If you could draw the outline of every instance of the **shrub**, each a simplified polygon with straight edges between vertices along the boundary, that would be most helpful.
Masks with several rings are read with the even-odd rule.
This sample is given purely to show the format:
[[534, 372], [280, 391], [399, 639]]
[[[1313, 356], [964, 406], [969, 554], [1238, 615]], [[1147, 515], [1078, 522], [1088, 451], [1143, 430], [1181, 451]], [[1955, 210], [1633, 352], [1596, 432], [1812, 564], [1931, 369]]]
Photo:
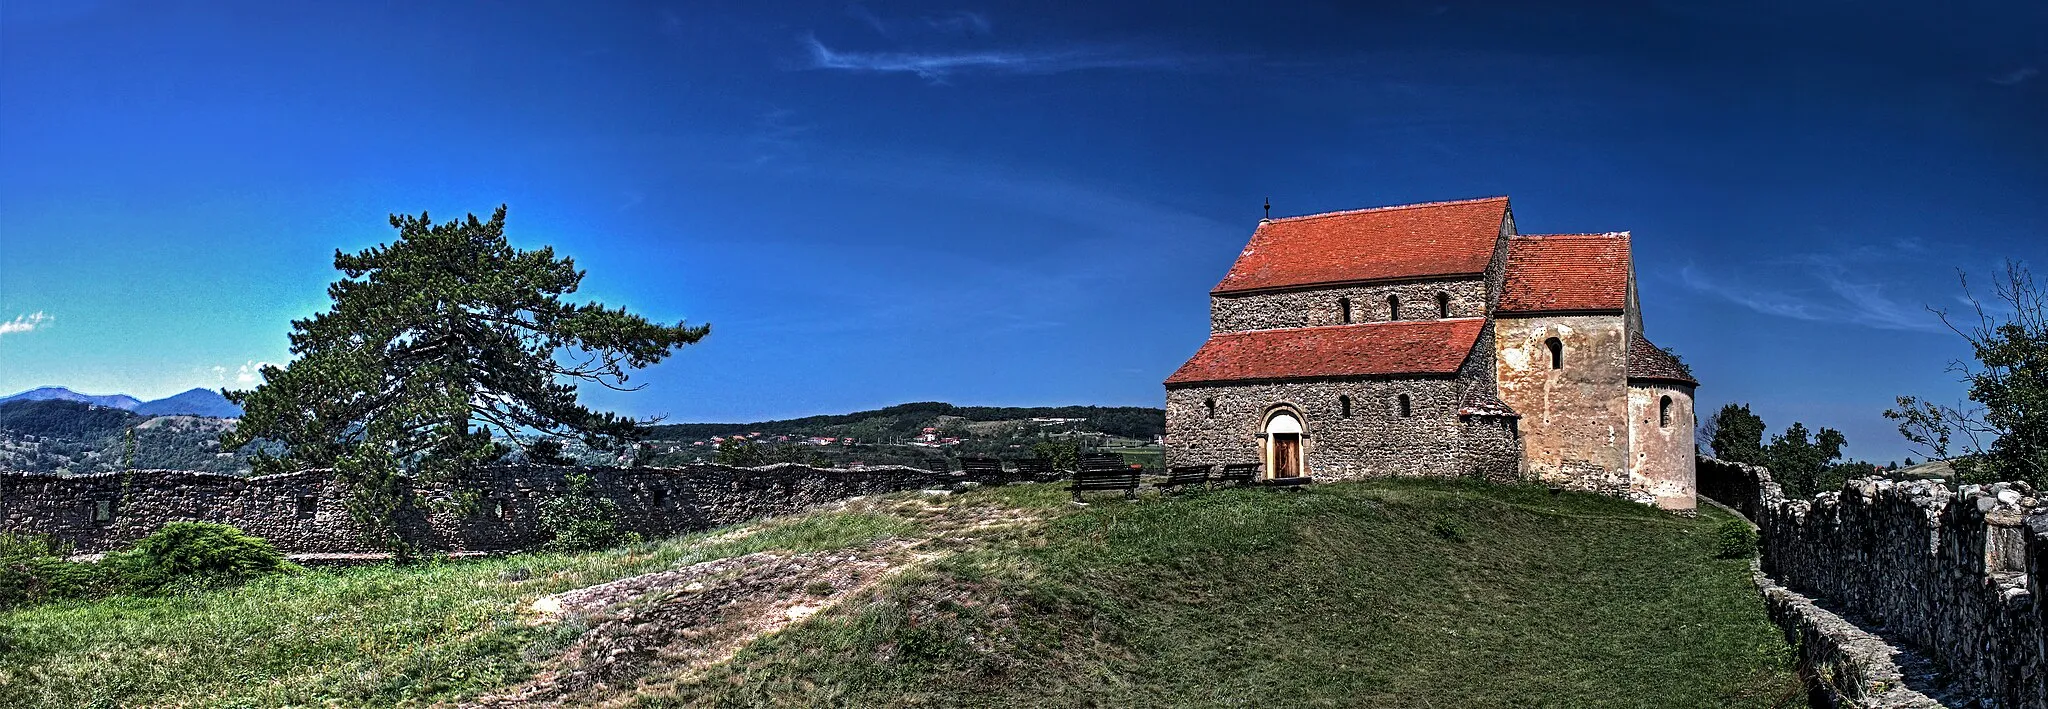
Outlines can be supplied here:
[[590, 488], [591, 477], [583, 473], [570, 473], [566, 478], [568, 490], [564, 494], [544, 502], [539, 509], [539, 526], [551, 536], [545, 547], [553, 551], [584, 551], [604, 548], [623, 543], [639, 542], [639, 535], [619, 532], [617, 504], [613, 501], [596, 495]]
[[112, 566], [125, 590], [148, 592], [183, 586], [212, 587], [234, 584], [293, 568], [277, 550], [265, 540], [228, 525], [197, 522], [175, 522], [166, 525], [127, 550], [109, 555], [103, 563]]
[[91, 568], [87, 565], [71, 563], [64, 559], [70, 550], [44, 537], [0, 533], [0, 610], [50, 599], [78, 595], [95, 584]]
[[1717, 556], [1721, 558], [1738, 559], [1746, 559], [1755, 554], [1759, 538], [1756, 530], [1743, 520], [1737, 519], [1730, 519], [1723, 522], [1717, 529]]
[[1448, 515], [1437, 516], [1431, 526], [1432, 533], [1448, 541], [1459, 542], [1467, 541], [1468, 535], [1466, 524], [1459, 518]]

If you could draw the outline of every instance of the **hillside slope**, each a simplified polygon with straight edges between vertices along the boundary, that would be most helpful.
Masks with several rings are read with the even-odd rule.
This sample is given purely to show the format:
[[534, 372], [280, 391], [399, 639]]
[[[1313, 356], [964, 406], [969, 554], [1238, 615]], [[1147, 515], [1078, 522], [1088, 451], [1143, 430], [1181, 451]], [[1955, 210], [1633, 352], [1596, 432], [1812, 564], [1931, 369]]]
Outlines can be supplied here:
[[1718, 511], [1685, 520], [1607, 497], [1455, 483], [1392, 481], [1320, 485], [1299, 494], [1240, 489], [1070, 506], [1055, 486], [1022, 486], [952, 495], [906, 494], [864, 499], [803, 515], [590, 555], [523, 555], [470, 563], [314, 572], [179, 598], [125, 598], [24, 609], [0, 616], [0, 705], [185, 705], [600, 704], [624, 706], [1657, 706], [1800, 706], [1787, 651], [1748, 581], [1746, 562], [1711, 558]]

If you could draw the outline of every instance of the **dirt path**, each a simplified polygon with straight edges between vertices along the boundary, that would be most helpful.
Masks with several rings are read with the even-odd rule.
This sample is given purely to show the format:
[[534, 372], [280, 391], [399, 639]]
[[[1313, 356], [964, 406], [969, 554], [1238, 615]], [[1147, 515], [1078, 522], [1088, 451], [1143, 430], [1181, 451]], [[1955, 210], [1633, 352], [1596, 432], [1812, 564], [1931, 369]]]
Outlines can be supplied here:
[[916, 522], [921, 532], [848, 549], [802, 554], [764, 552], [698, 563], [544, 597], [532, 604], [530, 623], [585, 622], [591, 628], [531, 681], [463, 705], [475, 707], [538, 706], [602, 706], [618, 704], [649, 684], [659, 684], [726, 661], [746, 645], [858, 596], [900, 570], [971, 547], [987, 535], [1039, 524], [1042, 519], [1016, 509], [946, 504], [914, 499], [882, 503], [856, 502], [847, 509], [890, 514]]

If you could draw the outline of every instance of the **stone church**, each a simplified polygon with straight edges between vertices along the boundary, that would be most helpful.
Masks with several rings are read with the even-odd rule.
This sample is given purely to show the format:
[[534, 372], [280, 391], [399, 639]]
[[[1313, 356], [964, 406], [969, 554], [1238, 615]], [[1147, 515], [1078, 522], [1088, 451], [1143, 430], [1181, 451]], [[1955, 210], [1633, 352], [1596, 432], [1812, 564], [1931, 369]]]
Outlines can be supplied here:
[[1227, 275], [1210, 293], [1211, 336], [1165, 383], [1169, 465], [1262, 462], [1262, 476], [1349, 479], [1396, 476], [1475, 476], [1499, 481], [1526, 480], [1623, 496], [1671, 509], [1691, 510], [1695, 504], [1693, 377], [1680, 360], [1647, 340], [1636, 293], [1629, 233], [1526, 235], [1518, 233], [1508, 198], [1498, 197], [1345, 211], [1262, 220]]

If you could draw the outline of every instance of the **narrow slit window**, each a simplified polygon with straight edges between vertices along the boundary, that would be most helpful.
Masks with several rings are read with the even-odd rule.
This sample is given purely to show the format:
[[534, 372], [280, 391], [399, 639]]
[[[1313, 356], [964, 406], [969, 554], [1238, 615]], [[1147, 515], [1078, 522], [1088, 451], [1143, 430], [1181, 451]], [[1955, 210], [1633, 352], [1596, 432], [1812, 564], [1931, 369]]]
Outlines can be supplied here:
[[1450, 318], [1450, 298], [1448, 294], [1440, 291], [1436, 296], [1439, 318]]
[[1389, 295], [1387, 300], [1390, 320], [1398, 320], [1402, 319], [1400, 301], [1398, 295]]
[[1352, 399], [1347, 395], [1340, 395], [1339, 399], [1340, 417], [1347, 418], [1351, 417]]
[[1550, 356], [1550, 364], [1552, 369], [1563, 369], [1563, 344], [1559, 338], [1553, 337], [1545, 340], [1545, 345], [1549, 352]]
[[1659, 415], [1660, 427], [1669, 427], [1672, 418], [1671, 413], [1673, 402], [1670, 396], [1665, 396], [1660, 399]]
[[1351, 324], [1353, 320], [1351, 302], [1348, 298], [1339, 298], [1338, 302], [1342, 324]]
[[1400, 417], [1408, 417], [1412, 416], [1412, 402], [1411, 398], [1408, 394], [1404, 393], [1397, 396], [1397, 408]]
[[1214, 398], [1210, 398], [1205, 400], [1206, 415], [1210, 418], [1214, 418], [1216, 414], [1216, 403]]

